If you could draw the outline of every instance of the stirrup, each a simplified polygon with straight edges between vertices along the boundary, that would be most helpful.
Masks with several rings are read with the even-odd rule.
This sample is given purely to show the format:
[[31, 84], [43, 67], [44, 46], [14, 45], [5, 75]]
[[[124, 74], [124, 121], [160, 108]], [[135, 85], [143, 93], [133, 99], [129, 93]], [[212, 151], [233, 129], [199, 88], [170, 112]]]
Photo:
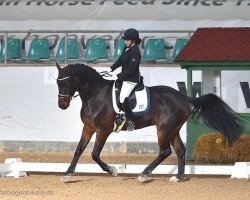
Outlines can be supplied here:
[[132, 121], [128, 120], [127, 123], [127, 131], [134, 131], [136, 128], [135, 123]]

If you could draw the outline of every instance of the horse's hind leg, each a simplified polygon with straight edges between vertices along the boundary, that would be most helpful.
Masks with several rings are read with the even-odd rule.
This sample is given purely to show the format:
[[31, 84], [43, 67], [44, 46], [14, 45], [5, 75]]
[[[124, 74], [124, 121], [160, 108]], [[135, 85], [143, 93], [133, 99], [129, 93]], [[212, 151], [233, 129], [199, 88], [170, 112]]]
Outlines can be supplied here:
[[62, 181], [67, 182], [69, 181], [71, 176], [74, 174], [77, 163], [81, 155], [87, 146], [94, 132], [86, 127], [83, 127], [82, 135], [78, 145], [75, 152], [74, 156], [70, 165], [67, 171], [65, 172], [63, 178], [62, 176]]
[[158, 141], [160, 149], [160, 151], [157, 157], [150, 165], [146, 167], [142, 173], [140, 174], [138, 178], [139, 182], [145, 182], [150, 179], [147, 177], [150, 176], [153, 170], [163, 161], [170, 155], [171, 155], [170, 140], [168, 135], [158, 131]]
[[174, 182], [184, 181], [185, 177], [184, 179], [185, 164], [185, 160], [186, 148], [182, 141], [180, 137], [179, 132], [178, 133], [175, 137], [172, 138], [171, 143], [175, 150], [177, 155], [178, 161], [178, 171], [177, 175], [170, 178], [169, 181]]

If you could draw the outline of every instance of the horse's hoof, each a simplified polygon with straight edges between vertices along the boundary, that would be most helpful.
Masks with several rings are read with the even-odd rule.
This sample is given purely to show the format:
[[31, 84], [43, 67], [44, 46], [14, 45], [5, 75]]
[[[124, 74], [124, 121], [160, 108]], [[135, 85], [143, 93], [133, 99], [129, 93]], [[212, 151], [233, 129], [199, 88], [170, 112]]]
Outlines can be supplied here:
[[169, 182], [176, 182], [174, 183], [179, 182], [183, 182], [185, 180], [183, 179], [184, 180], [179, 179], [175, 176], [171, 176], [173, 177], [169, 178]]
[[141, 183], [145, 183], [150, 181], [152, 179], [146, 175], [139, 175], [138, 177], [138, 181]]
[[61, 182], [62, 181], [65, 183], [69, 182], [71, 178], [72, 174], [70, 172], [70, 174], [62, 176], [61, 178]]
[[111, 173], [110, 174], [115, 177], [119, 176], [118, 175], [117, 169], [115, 167], [111, 166], [110, 165], [110, 169]]

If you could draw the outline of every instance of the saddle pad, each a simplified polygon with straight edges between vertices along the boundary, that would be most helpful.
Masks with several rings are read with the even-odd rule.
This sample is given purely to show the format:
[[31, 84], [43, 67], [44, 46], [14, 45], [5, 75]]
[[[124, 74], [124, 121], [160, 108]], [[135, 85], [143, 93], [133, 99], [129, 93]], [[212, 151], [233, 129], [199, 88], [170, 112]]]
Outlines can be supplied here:
[[[148, 87], [144, 87], [144, 89], [140, 91], [135, 91], [136, 103], [136, 104], [133, 110], [131, 111], [135, 114], [140, 114], [142, 112], [147, 112], [149, 108], [150, 104], [150, 98], [149, 91]], [[113, 107], [116, 113], [122, 113], [118, 107], [117, 105], [115, 93], [115, 86], [113, 86], [112, 93], [112, 99]], [[131, 94], [130, 96], [132, 96]]]

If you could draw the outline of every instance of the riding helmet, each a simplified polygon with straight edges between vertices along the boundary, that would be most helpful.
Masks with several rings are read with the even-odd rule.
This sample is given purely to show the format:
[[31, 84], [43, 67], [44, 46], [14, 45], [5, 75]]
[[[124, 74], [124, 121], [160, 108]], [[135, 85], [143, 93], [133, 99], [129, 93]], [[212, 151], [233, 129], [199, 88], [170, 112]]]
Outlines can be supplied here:
[[122, 39], [127, 40], [131, 40], [135, 41], [136, 44], [140, 44], [141, 43], [141, 39], [139, 37], [139, 33], [136, 29], [130, 28], [131, 29], [127, 29], [124, 33], [122, 37]]

